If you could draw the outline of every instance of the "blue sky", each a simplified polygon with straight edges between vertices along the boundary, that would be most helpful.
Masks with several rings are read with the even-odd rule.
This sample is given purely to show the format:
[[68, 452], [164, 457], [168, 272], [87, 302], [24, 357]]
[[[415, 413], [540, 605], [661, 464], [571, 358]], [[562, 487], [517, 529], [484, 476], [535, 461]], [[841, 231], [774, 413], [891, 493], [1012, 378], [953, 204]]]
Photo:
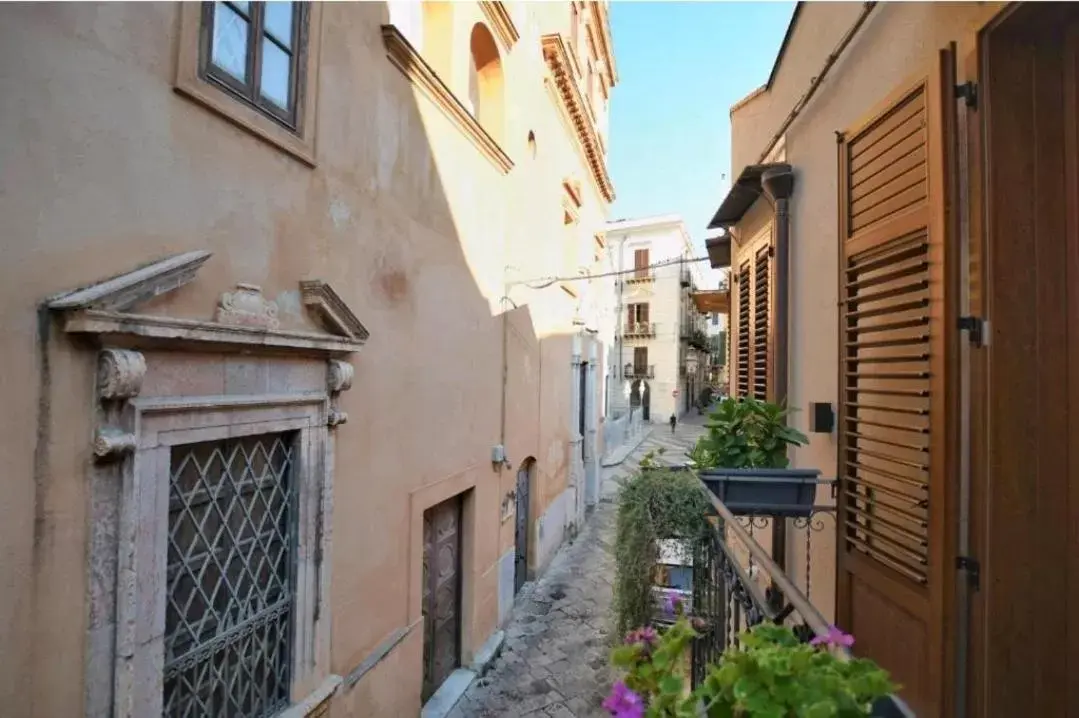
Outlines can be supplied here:
[[608, 164], [617, 195], [611, 214], [612, 219], [672, 213], [681, 214], [696, 245], [702, 248], [707, 225], [730, 185], [730, 106], [766, 81], [793, 10], [793, 2], [630, 2], [612, 1], [610, 14], [619, 82], [612, 92]]

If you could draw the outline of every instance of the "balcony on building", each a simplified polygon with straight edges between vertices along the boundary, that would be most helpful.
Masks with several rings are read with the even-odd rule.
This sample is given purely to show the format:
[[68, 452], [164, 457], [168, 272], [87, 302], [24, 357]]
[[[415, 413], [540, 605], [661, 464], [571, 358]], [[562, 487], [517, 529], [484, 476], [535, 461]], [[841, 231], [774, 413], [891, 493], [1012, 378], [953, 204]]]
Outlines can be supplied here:
[[[712, 503], [709, 518], [713, 528], [711, 536], [675, 552], [668, 544], [684, 542], [664, 538], [657, 542], [660, 553], [656, 591], [679, 594], [685, 611], [696, 618], [700, 628], [691, 650], [691, 681], [695, 685], [704, 679], [708, 665], [716, 663], [726, 649], [739, 644], [739, 634], [764, 621], [787, 626], [803, 641], [832, 636], [833, 629], [827, 616], [834, 615], [834, 589], [821, 577], [829, 575], [828, 567], [818, 567], [817, 562], [834, 562], [834, 554], [814, 550], [814, 543], [828, 545], [837, 538], [836, 508], [834, 499], [795, 510], [791, 507], [746, 504], [729, 498], [727, 504], [701, 482], [701, 489]], [[877, 718], [914, 718], [914, 714], [899, 696], [889, 696], [874, 705], [871, 715]], [[835, 645], [831, 649], [845, 660], [857, 656], [857, 645], [849, 649]], [[827, 495], [832, 479], [814, 479], [821, 495]], [[669, 555], [689, 556], [691, 560], [671, 561]], [[669, 623], [666, 617], [657, 616], [657, 625]], [[692, 465], [672, 468], [691, 471]]]
[[637, 284], [654, 282], [655, 278], [654, 270], [650, 267], [636, 268], [631, 272], [624, 275], [624, 282], [627, 284]]
[[637, 321], [635, 322], [627, 322], [624, 329], [623, 336], [626, 338], [648, 338], [656, 336], [656, 323], [647, 321]]
[[624, 377], [628, 379], [654, 379], [655, 375], [655, 365], [636, 365], [632, 363], [627, 363], [624, 367]]

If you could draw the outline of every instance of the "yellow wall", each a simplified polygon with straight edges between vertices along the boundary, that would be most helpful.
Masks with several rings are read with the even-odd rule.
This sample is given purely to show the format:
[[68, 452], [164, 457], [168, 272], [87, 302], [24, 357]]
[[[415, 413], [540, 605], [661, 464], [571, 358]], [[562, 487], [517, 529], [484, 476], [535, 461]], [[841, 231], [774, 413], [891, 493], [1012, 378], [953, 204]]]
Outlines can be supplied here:
[[[569, 5], [507, 3], [521, 36], [511, 51], [501, 46], [507, 112], [497, 134], [514, 167], [504, 175], [388, 59], [379, 27], [392, 21], [415, 33], [416, 15], [405, 3], [324, 4], [319, 64], [316, 167], [310, 167], [174, 91], [179, 3], [6, 5], [0, 12], [0, 212], [3, 219], [0, 307], [3, 414], [0, 450], [5, 479], [0, 515], [0, 704], [9, 716], [75, 716], [83, 713], [88, 545], [86, 468], [90, 461], [95, 353], [51, 327], [46, 350], [39, 347], [37, 306], [48, 296], [109, 277], [163, 256], [202, 248], [214, 253], [194, 282], [150, 306], [151, 313], [210, 320], [218, 296], [240, 282], [255, 283], [280, 304], [285, 326], [305, 327], [296, 289], [299, 279], [324, 278], [340, 292], [372, 334], [364, 350], [353, 358], [356, 382], [340, 400], [350, 422], [338, 430], [332, 567], [333, 671], [346, 674], [392, 631], [408, 623], [410, 497], [440, 482], [471, 474], [475, 483], [475, 557], [466, 580], [465, 662], [497, 624], [498, 559], [513, 546], [513, 521], [501, 521], [500, 500], [514, 486], [516, 466], [529, 455], [538, 461], [532, 509], [539, 517], [566, 487], [570, 433], [572, 303], [558, 287], [509, 292], [520, 309], [510, 313], [506, 446], [515, 468], [493, 471], [490, 448], [501, 441], [502, 344], [505, 283], [551, 273], [552, 243], [589, 242], [602, 229], [608, 209], [544, 81], [540, 34], [568, 31]], [[414, 633], [352, 691], [338, 696], [334, 715], [416, 715], [419, 709], [421, 630]], [[485, 17], [477, 3], [454, 3], [445, 57], [456, 91], [466, 70], [469, 31]], [[562, 230], [562, 181], [569, 176], [584, 189], [577, 236]], [[529, 130], [538, 138], [535, 159], [527, 150]]]

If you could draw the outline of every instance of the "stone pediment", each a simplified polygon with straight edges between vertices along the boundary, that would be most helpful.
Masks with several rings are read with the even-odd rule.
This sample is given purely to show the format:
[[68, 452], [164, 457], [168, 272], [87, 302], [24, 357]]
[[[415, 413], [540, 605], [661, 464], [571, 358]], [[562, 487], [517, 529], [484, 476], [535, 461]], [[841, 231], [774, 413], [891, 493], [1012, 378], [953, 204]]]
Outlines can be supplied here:
[[212, 255], [206, 251], [192, 251], [159, 260], [95, 284], [56, 296], [45, 303], [46, 307], [59, 315], [64, 331], [72, 334], [95, 335], [108, 344], [182, 346], [197, 348], [253, 351], [262, 348], [268, 351], [331, 355], [352, 353], [362, 347], [370, 334], [340, 296], [322, 279], [299, 282], [303, 302], [322, 332], [280, 329], [277, 303], [263, 296], [258, 285], [240, 283], [220, 296], [213, 321], [137, 313], [137, 307], [156, 297], [177, 290], [194, 279], [199, 269]]

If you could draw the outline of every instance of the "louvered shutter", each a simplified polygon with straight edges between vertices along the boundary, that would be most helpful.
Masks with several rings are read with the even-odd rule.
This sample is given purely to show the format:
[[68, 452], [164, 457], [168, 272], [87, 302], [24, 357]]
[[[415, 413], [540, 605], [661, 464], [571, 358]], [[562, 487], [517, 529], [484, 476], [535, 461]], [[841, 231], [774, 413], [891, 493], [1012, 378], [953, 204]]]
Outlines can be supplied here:
[[945, 483], [948, 479], [945, 333], [955, 329], [946, 322], [945, 265], [945, 153], [946, 149], [943, 110], [955, 112], [950, 83], [938, 71], [904, 91], [859, 129], [847, 133], [840, 143], [840, 411], [838, 469], [840, 480], [837, 615], [840, 625], [859, 637], [859, 652], [882, 663], [906, 689], [902, 693], [920, 715], [940, 714], [945, 583], [944, 554]]
[[756, 251], [754, 263], [753, 314], [752, 313], [753, 328], [752, 393], [753, 397], [763, 401], [768, 399], [770, 368], [771, 327], [770, 323], [771, 311], [770, 297], [771, 293], [771, 252], [770, 245], [765, 245]]
[[644, 277], [648, 276], [649, 256], [649, 249], [637, 249], [634, 254], [635, 277]]
[[752, 302], [750, 263], [745, 261], [740, 267], [738, 277], [738, 308], [736, 396], [743, 397], [750, 395], [750, 369], [752, 356], [750, 344], [751, 330], [751, 300]]
[[638, 376], [644, 376], [647, 370], [648, 356], [648, 347], [634, 347], [634, 364], [635, 374]]

